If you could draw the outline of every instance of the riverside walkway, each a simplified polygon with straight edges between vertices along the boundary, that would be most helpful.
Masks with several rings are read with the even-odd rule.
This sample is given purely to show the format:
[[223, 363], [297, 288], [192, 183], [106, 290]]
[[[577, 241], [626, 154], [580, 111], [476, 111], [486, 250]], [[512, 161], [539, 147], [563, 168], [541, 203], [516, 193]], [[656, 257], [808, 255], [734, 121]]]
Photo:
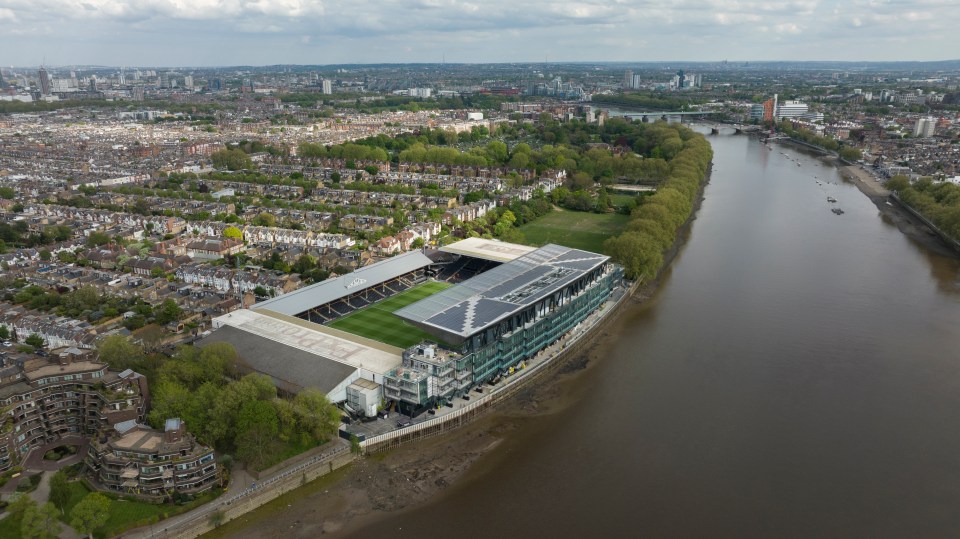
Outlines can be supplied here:
[[350, 452], [350, 444], [343, 439], [337, 439], [321, 447], [320, 452], [314, 456], [282, 468], [274, 473], [246, 485], [246, 481], [237, 478], [225, 494], [216, 500], [188, 512], [154, 524], [129, 531], [119, 536], [125, 538], [152, 539], [182, 538], [191, 539], [212, 530], [217, 522], [221, 524], [230, 521], [269, 502], [283, 494], [325, 475], [353, 461], [357, 456]]

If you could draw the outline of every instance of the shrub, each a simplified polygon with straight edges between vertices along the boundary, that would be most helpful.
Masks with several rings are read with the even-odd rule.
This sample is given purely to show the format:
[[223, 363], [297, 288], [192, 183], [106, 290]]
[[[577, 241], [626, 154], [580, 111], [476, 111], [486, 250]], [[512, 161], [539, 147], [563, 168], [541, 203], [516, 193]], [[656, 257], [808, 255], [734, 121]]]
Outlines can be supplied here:
[[24, 477], [20, 482], [16, 489], [17, 492], [21, 492], [23, 493], [30, 492], [36, 488], [39, 483], [41, 478], [40, 474]]

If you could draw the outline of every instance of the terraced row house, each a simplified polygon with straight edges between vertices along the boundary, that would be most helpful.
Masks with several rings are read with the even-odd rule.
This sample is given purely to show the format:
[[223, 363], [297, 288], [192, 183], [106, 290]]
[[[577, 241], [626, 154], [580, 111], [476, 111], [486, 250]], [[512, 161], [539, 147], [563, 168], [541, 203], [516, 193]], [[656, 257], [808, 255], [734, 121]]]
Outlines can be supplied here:
[[23, 214], [29, 216], [43, 217], [47, 219], [46, 224], [57, 224], [64, 221], [75, 221], [88, 224], [107, 225], [119, 224], [142, 229], [151, 229], [157, 232], [177, 234], [183, 231], [187, 225], [186, 221], [178, 217], [156, 216], [145, 216], [131, 213], [85, 208], [80, 208], [51, 204], [32, 203], [24, 206]]
[[333, 234], [308, 231], [301, 231], [277, 227], [247, 226], [242, 228], [244, 240], [252, 244], [268, 244], [272, 246], [281, 245], [299, 246], [304, 247], [342, 249], [352, 247], [356, 243], [350, 236], [343, 234]]
[[0, 326], [5, 326], [17, 336], [18, 340], [23, 341], [31, 335], [35, 334], [43, 338], [48, 348], [59, 348], [72, 347], [82, 349], [92, 349], [97, 335], [96, 329], [87, 322], [70, 318], [27, 310], [25, 307], [4, 302], [0, 302]]
[[175, 274], [177, 279], [187, 284], [192, 284], [214, 289], [219, 292], [236, 292], [243, 293], [262, 287], [274, 296], [283, 294], [299, 288], [299, 277], [292, 275], [264, 270], [239, 270], [218, 266], [212, 266], [204, 264], [187, 264], [178, 268]]
[[388, 216], [387, 217], [366, 215], [348, 214], [341, 217], [339, 223], [340, 228], [344, 230], [358, 230], [366, 232], [377, 232], [385, 227], [393, 225], [394, 221], [393, 217]]
[[411, 194], [389, 193], [374, 191], [365, 191], [338, 189], [323, 188], [314, 190], [311, 196], [311, 201], [327, 204], [350, 205], [374, 205], [384, 207], [389, 207], [397, 203], [407, 206], [413, 206], [419, 209], [448, 208], [456, 206], [457, 199], [453, 197], [437, 196], [429, 196], [421, 194]]
[[483, 217], [489, 212], [494, 210], [497, 204], [494, 200], [482, 200], [480, 201], [450, 209], [444, 213], [441, 219], [442, 223], [446, 225], [451, 225], [456, 221], [466, 223]]
[[237, 254], [243, 250], [244, 244], [240, 241], [233, 238], [205, 238], [196, 240], [187, 244], [186, 248], [187, 256], [193, 259], [208, 260], [217, 260], [229, 255]]

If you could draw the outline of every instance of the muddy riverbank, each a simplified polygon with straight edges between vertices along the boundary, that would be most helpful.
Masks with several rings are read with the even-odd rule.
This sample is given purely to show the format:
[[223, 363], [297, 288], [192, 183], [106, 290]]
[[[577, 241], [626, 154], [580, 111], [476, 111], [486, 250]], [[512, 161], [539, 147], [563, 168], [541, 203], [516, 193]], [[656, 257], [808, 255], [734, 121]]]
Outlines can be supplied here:
[[944, 256], [960, 258], [960, 254], [948, 245], [932, 230], [922, 222], [890, 198], [890, 193], [872, 174], [858, 166], [844, 166], [833, 159], [829, 161], [835, 162], [844, 178], [850, 181], [865, 195], [873, 202], [884, 218], [893, 224], [905, 235], [932, 251]]

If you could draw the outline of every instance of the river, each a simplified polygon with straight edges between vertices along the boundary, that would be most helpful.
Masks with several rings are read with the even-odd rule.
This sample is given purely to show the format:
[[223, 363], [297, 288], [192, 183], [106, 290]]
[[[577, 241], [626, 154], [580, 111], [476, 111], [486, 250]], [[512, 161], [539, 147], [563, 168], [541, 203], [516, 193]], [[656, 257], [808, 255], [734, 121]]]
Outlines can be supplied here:
[[[899, 232], [864, 195], [816, 157], [782, 145], [768, 149], [747, 136], [712, 135], [715, 168], [703, 202], [682, 249], [652, 300], [627, 310], [599, 347], [604, 357], [580, 376], [563, 412], [536, 419], [514, 433], [466, 479], [426, 506], [378, 521], [358, 532], [356, 537], [678, 537], [682, 536], [795, 537], [917, 537], [956, 536], [960, 531], [960, 409], [960, 262], [931, 253]], [[840, 216], [829, 211], [838, 205], [846, 212]]]

